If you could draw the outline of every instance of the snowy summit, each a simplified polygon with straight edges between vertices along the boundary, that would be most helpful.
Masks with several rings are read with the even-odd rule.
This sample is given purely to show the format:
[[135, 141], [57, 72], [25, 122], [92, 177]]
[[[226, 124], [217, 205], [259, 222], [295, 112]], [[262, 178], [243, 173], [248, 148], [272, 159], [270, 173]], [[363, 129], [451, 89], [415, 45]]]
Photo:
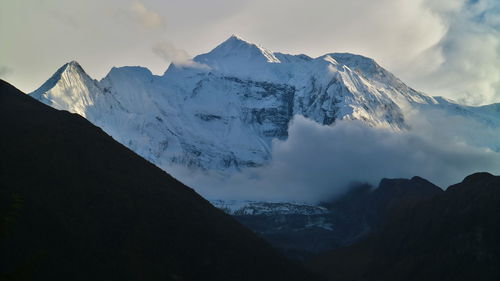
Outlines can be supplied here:
[[76, 61], [62, 66], [46, 83], [29, 95], [56, 108], [80, 114], [104, 130], [120, 142], [165, 170], [175, 164], [195, 169], [225, 171], [237, 171], [244, 168], [265, 165], [270, 159], [273, 139], [286, 139], [288, 135], [288, 124], [295, 115], [300, 115], [324, 125], [331, 125], [337, 120], [360, 120], [371, 126], [387, 128], [398, 131], [407, 129], [408, 125], [405, 120], [406, 108], [426, 106], [455, 112], [493, 124], [500, 124], [498, 115], [488, 107], [472, 107], [462, 106], [449, 101], [428, 96], [409, 87], [370, 58], [346, 53], [333, 53], [314, 58], [303, 55], [293, 55], [277, 53], [233, 35], [210, 52], [195, 57], [193, 66], [171, 67], [161, 76], [153, 75], [148, 69], [140, 67], [125, 67], [113, 68], [105, 78], [97, 81], [88, 76]]

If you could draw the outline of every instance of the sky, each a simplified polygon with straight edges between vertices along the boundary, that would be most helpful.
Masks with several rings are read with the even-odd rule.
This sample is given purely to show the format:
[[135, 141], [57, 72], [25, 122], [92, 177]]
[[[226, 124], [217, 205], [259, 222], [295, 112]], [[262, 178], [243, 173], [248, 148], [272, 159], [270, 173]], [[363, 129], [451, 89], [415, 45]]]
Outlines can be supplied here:
[[102, 79], [113, 66], [138, 65], [147, 67], [157, 74], [161, 74], [167, 69], [169, 62], [207, 52], [234, 34], [274, 51], [296, 54], [303, 53], [314, 57], [333, 52], [351, 52], [371, 57], [411, 86], [432, 95], [441, 95], [471, 105], [487, 104], [500, 101], [500, 1], [496, 0], [319, 0], [214, 0], [210, 1], [176, 0], [84, 0], [1, 0], [0, 8], [0, 78], [7, 80], [25, 92], [31, 92], [42, 84], [63, 64], [76, 59], [94, 79]]

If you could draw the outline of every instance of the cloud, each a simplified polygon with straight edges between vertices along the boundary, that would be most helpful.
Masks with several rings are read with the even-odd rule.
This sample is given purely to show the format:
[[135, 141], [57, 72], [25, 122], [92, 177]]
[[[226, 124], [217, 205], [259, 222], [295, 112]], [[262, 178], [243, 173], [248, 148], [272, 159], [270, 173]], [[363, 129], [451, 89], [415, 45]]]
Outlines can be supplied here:
[[382, 0], [378, 1], [364, 0], [345, 1], [341, 0], [318, 0], [306, 2], [298, 0], [277, 0], [270, 3], [263, 0], [256, 0], [242, 7], [241, 12], [216, 25], [220, 30], [224, 30], [228, 33], [234, 33], [235, 26], [241, 28], [236, 32], [247, 38], [257, 40], [267, 47], [276, 50], [310, 54], [317, 56], [336, 51], [345, 51], [367, 55], [381, 61], [384, 66], [393, 66], [405, 63], [418, 54], [436, 44], [446, 32], [447, 27], [439, 16], [430, 10], [425, 4], [425, 0]]
[[500, 101], [500, 0], [382, 0], [378, 1], [366, 0], [315, 0], [306, 2], [298, 0], [279, 0], [273, 1], [255, 0], [250, 3], [242, 4], [240, 11], [213, 26], [214, 32], [228, 34], [237, 33], [249, 39], [254, 40], [273, 50], [288, 52], [311, 54], [317, 56], [331, 52], [345, 51], [365, 55], [373, 58], [415, 88], [426, 91], [431, 95], [442, 95], [470, 104], [483, 104]]
[[205, 175], [188, 173], [181, 170], [174, 170], [174, 174], [208, 198], [269, 200], [274, 201], [301, 201], [316, 202], [329, 199], [341, 194], [354, 182], [367, 182], [376, 186], [381, 178], [409, 178], [416, 175], [426, 178], [444, 188], [461, 180], [467, 175], [481, 170], [500, 174], [500, 153], [489, 148], [500, 143], [500, 131], [458, 116], [448, 116], [438, 111], [415, 111], [407, 117], [412, 130], [405, 132], [395, 132], [390, 130], [370, 127], [359, 121], [340, 121], [331, 126], [324, 126], [300, 116], [295, 117], [289, 128], [289, 138], [284, 141], [277, 141], [273, 144], [272, 159], [271, 163], [264, 167], [246, 170], [227, 179], [211, 174]]
[[163, 59], [167, 62], [171, 62], [178, 66], [182, 66], [191, 67], [202, 69], [209, 69], [208, 65], [201, 64], [193, 61], [191, 56], [184, 50], [176, 47], [170, 42], [161, 42], [163, 43], [158, 43], [154, 45], [152, 49], [154, 53]]
[[431, 8], [435, 10], [447, 27], [447, 31], [437, 43], [414, 58], [408, 65], [406, 71], [402, 71], [404, 77], [420, 89], [424, 90], [433, 95], [441, 95], [453, 98], [463, 103], [478, 105], [500, 101], [500, 1], [478, 0], [476, 1], [443, 1], [453, 4], [452, 8], [441, 3], [439, 8], [429, 4]]
[[[5, 23], [16, 22], [22, 14], [23, 20], [13, 27], [0, 29], [4, 41], [9, 43], [0, 45], [0, 53], [6, 53], [2, 62], [18, 70], [12, 77], [18, 86], [31, 90], [40, 84], [60, 63], [77, 56], [86, 62], [88, 70], [96, 76], [102, 76], [114, 65], [145, 65], [156, 73], [164, 72], [165, 65], [149, 50], [168, 30], [168, 38], [194, 55], [208, 51], [234, 33], [276, 51], [288, 53], [303, 53], [314, 56], [343, 51], [362, 54], [371, 57], [413, 87], [433, 95], [441, 95], [473, 104], [500, 102], [499, 60], [500, 1], [496, 0], [316, 0], [307, 1], [297, 0], [224, 0], [202, 1], [171, 0], [167, 1], [147, 0], [72, 1], [54, 0], [42, 4], [38, 0], [0, 1], [1, 10], [10, 11], [0, 17]], [[65, 45], [55, 49], [53, 43], [64, 37]], [[56, 16], [50, 12], [55, 9], [63, 14]], [[69, 24], [59, 24], [64, 20]], [[70, 28], [76, 24], [79, 28]]]
[[144, 27], [149, 29], [153, 29], [158, 28], [164, 25], [164, 20], [162, 16], [156, 12], [146, 7], [142, 2], [138, 1], [133, 1], [130, 6], [130, 10], [132, 17], [140, 23]]

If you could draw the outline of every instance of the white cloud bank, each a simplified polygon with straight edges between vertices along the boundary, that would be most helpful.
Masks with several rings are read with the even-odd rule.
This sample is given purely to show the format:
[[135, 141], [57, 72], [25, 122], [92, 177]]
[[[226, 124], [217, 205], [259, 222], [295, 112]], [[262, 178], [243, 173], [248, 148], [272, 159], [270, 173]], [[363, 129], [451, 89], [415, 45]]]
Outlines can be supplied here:
[[406, 73], [402, 70], [403, 76], [422, 90], [426, 90], [433, 95], [441, 95], [451, 97], [463, 103], [470, 104], [486, 104], [500, 101], [500, 0], [488, 0], [456, 1], [427, 1], [428, 5], [441, 19], [447, 30], [437, 43], [413, 58]]
[[[470, 104], [483, 104], [500, 101], [500, 0], [356, 0], [349, 1], [339, 0], [276, 0], [271, 2], [263, 0], [255, 0], [243, 7], [239, 12], [216, 24], [218, 32], [223, 31], [228, 34], [236, 32], [273, 50], [318, 55], [336, 51], [343, 51], [362, 54], [373, 58], [412, 86], [431, 95], [441, 95]], [[235, 32], [234, 26], [241, 28]]]
[[295, 117], [289, 128], [289, 138], [285, 141], [278, 141], [273, 144], [272, 161], [267, 167], [249, 169], [228, 179], [222, 179], [214, 175], [189, 174], [178, 169], [173, 174], [208, 198], [269, 200], [274, 201], [286, 200], [316, 202], [329, 199], [343, 193], [352, 182], [367, 182], [376, 186], [382, 178], [408, 178], [419, 175], [444, 188], [460, 181], [466, 176], [474, 172], [485, 171], [500, 174], [500, 153], [488, 148], [500, 144], [500, 130], [489, 128], [481, 124], [456, 116], [446, 116], [437, 111], [415, 112], [408, 118], [412, 130], [405, 132], [393, 132], [389, 130], [369, 127], [358, 121], [340, 121], [332, 126], [324, 126], [300, 116]]

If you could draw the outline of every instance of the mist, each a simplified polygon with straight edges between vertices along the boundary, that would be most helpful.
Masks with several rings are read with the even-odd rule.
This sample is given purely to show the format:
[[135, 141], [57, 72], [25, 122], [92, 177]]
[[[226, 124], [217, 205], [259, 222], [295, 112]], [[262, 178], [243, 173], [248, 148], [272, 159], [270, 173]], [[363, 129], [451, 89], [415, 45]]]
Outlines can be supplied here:
[[406, 120], [412, 129], [402, 132], [395, 132], [388, 129], [370, 127], [359, 121], [338, 121], [330, 126], [324, 126], [300, 116], [295, 116], [289, 127], [289, 136], [287, 140], [273, 142], [272, 161], [264, 167], [247, 169], [228, 178], [214, 172], [202, 173], [194, 173], [178, 167], [168, 170], [175, 176], [208, 199], [222, 199], [280, 201], [293, 201], [315, 203], [335, 198], [345, 192], [352, 183], [361, 182], [377, 186], [381, 178], [409, 178], [415, 176], [420, 176], [429, 180], [444, 189], [450, 185], [459, 182], [466, 176], [474, 172], [485, 171], [500, 175], [500, 153], [492, 149], [500, 143], [500, 130], [457, 116], [449, 116], [440, 111], [428, 110], [412, 110]]
[[208, 69], [210, 68], [206, 65], [195, 62], [189, 54], [184, 50], [178, 48], [171, 43], [166, 41], [157, 43], [152, 47], [152, 51], [158, 56], [167, 62], [171, 62], [176, 65], [181, 66], [197, 68], [202, 69]]

